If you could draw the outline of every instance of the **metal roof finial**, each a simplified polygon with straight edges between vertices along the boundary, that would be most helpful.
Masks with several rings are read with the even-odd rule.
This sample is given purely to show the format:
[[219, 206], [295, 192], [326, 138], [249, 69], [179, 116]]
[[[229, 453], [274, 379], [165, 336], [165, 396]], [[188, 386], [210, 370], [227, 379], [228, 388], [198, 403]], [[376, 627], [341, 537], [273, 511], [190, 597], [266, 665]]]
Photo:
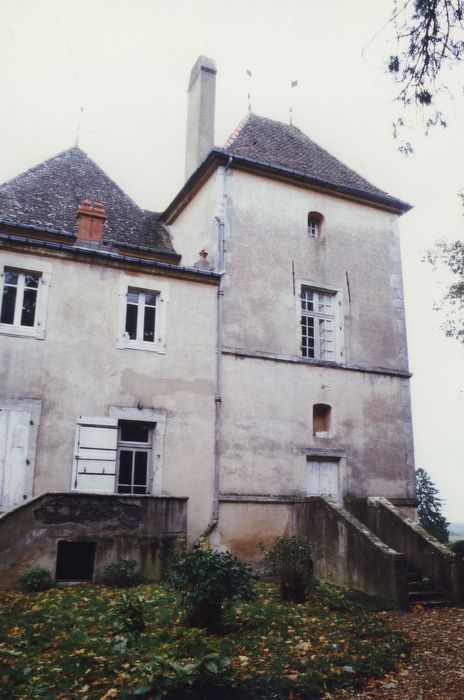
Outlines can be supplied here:
[[[291, 126], [293, 122], [292, 119], [293, 108], [291, 104], [290, 106], [290, 110], [289, 122]], [[291, 89], [298, 86], [298, 80], [293, 80], [290, 85], [290, 87]]]
[[[248, 111], [250, 112], [252, 111], [251, 100], [251, 89], [250, 89], [247, 96], [248, 100]], [[252, 71], [248, 69], [246, 69], [246, 73], [247, 75], [251, 80], [252, 76]]]

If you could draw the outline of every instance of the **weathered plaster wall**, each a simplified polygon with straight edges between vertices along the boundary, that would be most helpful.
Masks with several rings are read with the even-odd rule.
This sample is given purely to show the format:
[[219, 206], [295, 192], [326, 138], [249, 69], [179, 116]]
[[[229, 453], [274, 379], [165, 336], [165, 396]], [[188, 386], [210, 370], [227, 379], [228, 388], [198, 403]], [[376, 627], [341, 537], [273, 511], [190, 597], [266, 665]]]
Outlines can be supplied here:
[[[287, 495], [305, 493], [307, 474], [308, 452], [322, 450], [344, 451], [345, 455], [344, 494], [363, 496], [376, 494], [397, 498], [414, 498], [413, 457], [409, 452], [408, 414], [401, 406], [402, 380], [398, 378], [301, 364], [224, 356], [224, 377], [222, 465], [220, 489], [222, 493], [271, 494]], [[312, 407], [314, 403], [329, 403], [332, 407], [332, 427], [328, 437], [314, 437], [312, 427]]]
[[[162, 494], [189, 497], [189, 535], [194, 539], [207, 524], [211, 514], [215, 380], [214, 364], [217, 286], [164, 277], [159, 280], [155, 274], [124, 271], [135, 287], [145, 287], [139, 281], [150, 276], [154, 286], [160, 281], [167, 288], [166, 335], [166, 354], [134, 349], [117, 349], [120, 320], [120, 287], [121, 271], [117, 268], [81, 263], [57, 257], [45, 260], [52, 266], [52, 280], [49, 295], [45, 340], [0, 334], [0, 384], [2, 397], [24, 397], [42, 400], [41, 423], [39, 429], [33, 493], [70, 489], [76, 425], [78, 415], [97, 417], [108, 416], [110, 406], [153, 408], [166, 411]], [[37, 256], [2, 251], [1, 260], [5, 264], [26, 269], [32, 260], [37, 264]]]
[[[225, 296], [225, 344], [234, 347], [295, 355], [300, 355], [299, 302], [299, 283], [327, 285], [340, 292], [342, 301], [341, 338], [344, 349], [342, 361], [398, 369], [407, 369], [407, 356], [397, 216], [379, 209], [252, 174], [232, 170], [228, 182], [229, 193], [228, 212], [230, 233], [229, 252], [230, 287]], [[306, 234], [308, 211], [319, 211], [324, 217], [321, 239], [312, 239]], [[293, 294], [292, 261], [295, 270], [296, 295]], [[348, 294], [346, 272], [349, 278], [351, 303]]]
[[221, 201], [223, 181], [221, 169], [218, 169], [207, 181], [178, 216], [170, 228], [175, 249], [182, 255], [181, 265], [192, 266], [199, 258], [199, 252], [204, 248], [208, 253], [208, 259], [213, 264], [216, 271], [218, 270], [218, 223], [215, 218], [221, 214]]
[[254, 564], [262, 561], [263, 557], [261, 545], [270, 546], [277, 536], [290, 536], [294, 534], [294, 507], [292, 503], [260, 502], [251, 499], [247, 502], [234, 501], [220, 502], [220, 513], [218, 526], [211, 536], [211, 545], [220, 545], [225, 543], [235, 556], [242, 560]]
[[[411, 407], [407, 372], [408, 366], [397, 215], [377, 208], [234, 169], [233, 163], [227, 178], [226, 259], [227, 274], [224, 294], [223, 419], [220, 490], [222, 494], [300, 494], [305, 492], [308, 449], [342, 451], [343, 493], [359, 496], [378, 495], [413, 501], [415, 494]], [[299, 361], [301, 350], [299, 295], [301, 284], [327, 287], [337, 292], [338, 363], [364, 368], [366, 372], [332, 368]], [[217, 233], [216, 228], [201, 229], [200, 223], [222, 212], [223, 170], [219, 168], [171, 226], [176, 244], [188, 263], [192, 262], [201, 246], [210, 247], [215, 262]], [[325, 402], [332, 407], [332, 425], [329, 438], [315, 438], [312, 431], [312, 404]], [[321, 239], [311, 239], [307, 233], [307, 212], [318, 211], [324, 216]], [[381, 373], [381, 367], [393, 370], [390, 375]], [[278, 355], [282, 361], [272, 360], [268, 355]], [[267, 357], [246, 357], [247, 353]]]

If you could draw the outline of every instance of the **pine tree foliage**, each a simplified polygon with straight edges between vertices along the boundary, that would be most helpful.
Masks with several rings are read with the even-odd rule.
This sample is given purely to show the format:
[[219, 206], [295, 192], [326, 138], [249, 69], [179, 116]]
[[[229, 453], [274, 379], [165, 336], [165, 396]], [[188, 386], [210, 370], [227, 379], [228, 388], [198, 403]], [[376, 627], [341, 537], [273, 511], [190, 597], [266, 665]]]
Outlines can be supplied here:
[[438, 495], [438, 490], [428, 474], [424, 469], [420, 468], [416, 470], [416, 482], [418, 505], [418, 515], [419, 523], [425, 530], [439, 541], [447, 544], [449, 536], [448, 528], [450, 524], [441, 513], [442, 505], [442, 500]]

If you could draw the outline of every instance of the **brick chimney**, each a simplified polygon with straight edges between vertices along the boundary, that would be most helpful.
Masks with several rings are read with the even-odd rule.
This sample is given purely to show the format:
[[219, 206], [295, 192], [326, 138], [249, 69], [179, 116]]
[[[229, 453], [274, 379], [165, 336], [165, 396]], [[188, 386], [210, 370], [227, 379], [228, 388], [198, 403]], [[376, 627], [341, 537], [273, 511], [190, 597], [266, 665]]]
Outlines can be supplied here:
[[191, 72], [188, 90], [187, 133], [186, 148], [186, 180], [192, 174], [205, 158], [214, 146], [215, 95], [216, 75], [217, 71], [215, 61], [200, 55]]
[[101, 243], [103, 238], [103, 225], [107, 218], [106, 213], [102, 204], [96, 201], [93, 205], [86, 198], [79, 207], [78, 214], [78, 232], [77, 241], [89, 241], [95, 243]]

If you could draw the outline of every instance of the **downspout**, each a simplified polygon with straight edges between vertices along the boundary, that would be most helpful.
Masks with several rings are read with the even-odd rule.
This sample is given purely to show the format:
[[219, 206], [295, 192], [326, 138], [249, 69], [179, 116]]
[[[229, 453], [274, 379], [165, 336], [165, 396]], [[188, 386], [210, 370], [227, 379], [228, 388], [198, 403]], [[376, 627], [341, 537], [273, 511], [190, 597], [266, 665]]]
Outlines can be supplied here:
[[228, 171], [234, 159], [231, 155], [223, 172], [222, 216], [215, 216], [218, 226], [218, 273], [220, 277], [217, 296], [217, 319], [216, 342], [216, 376], [215, 409], [214, 461], [213, 488], [212, 517], [205, 530], [196, 541], [195, 546], [199, 546], [200, 542], [209, 536], [217, 526], [219, 518], [219, 492], [220, 470], [220, 447], [222, 428], [222, 388], [223, 380], [222, 363], [223, 341], [223, 305], [225, 269], [225, 251], [226, 229], [228, 222], [227, 214], [228, 202]]

